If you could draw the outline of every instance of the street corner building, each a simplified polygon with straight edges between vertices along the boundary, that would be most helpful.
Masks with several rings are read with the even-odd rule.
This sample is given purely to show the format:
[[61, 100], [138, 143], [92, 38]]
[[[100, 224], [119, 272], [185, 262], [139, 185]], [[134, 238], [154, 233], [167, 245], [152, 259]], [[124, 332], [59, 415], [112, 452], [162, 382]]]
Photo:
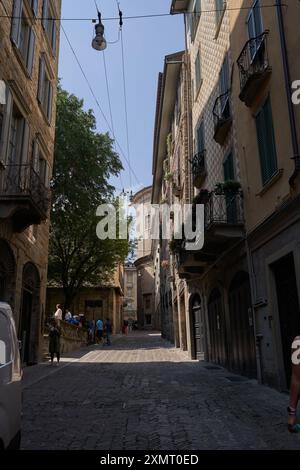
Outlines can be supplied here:
[[300, 64], [298, 55], [300, 11], [296, 2], [288, 1], [288, 8], [284, 8], [279, 1], [270, 8], [263, 8], [261, 0], [212, 0], [205, 2], [198, 0], [172, 0], [171, 14], [184, 13], [187, 50], [165, 57], [164, 70], [159, 76], [154, 141], [152, 203], [203, 204], [205, 216], [203, 249], [196, 251], [187, 250], [187, 240], [154, 241], [152, 247], [155, 266], [155, 302], [160, 311], [163, 334], [194, 359], [203, 359], [282, 390], [288, 389], [291, 375], [290, 348], [293, 339], [300, 331], [300, 246], [299, 242], [300, 224], [300, 107], [292, 103], [292, 83], [299, 79]]
[[22, 362], [29, 364], [37, 363], [41, 355], [41, 334], [45, 311], [49, 230], [49, 220], [51, 197], [49, 184], [52, 172], [54, 148], [59, 37], [59, 22], [55, 19], [60, 17], [62, 0], [4, 0], [0, 4], [1, 19], [0, 26], [0, 216], [0, 301], [8, 302], [13, 308], [19, 338], [22, 342]]
[[[121, 332], [124, 314], [124, 265], [118, 264], [110, 278], [106, 281], [101, 280], [98, 285], [85, 285], [80, 288], [70, 306], [71, 314], [77, 316], [82, 316], [88, 321], [96, 321], [101, 319], [104, 323], [108, 317], [112, 324], [113, 334], [120, 334]], [[64, 305], [65, 298], [63, 288], [59, 286], [48, 284], [47, 291], [46, 316], [49, 319], [53, 317], [56, 310], [57, 304]], [[81, 335], [77, 335], [78, 331], [78, 327], [62, 322], [62, 326], [67, 330], [67, 335], [69, 339], [65, 344], [64, 352], [68, 352], [76, 349], [81, 346]], [[44, 338], [47, 339], [47, 334]], [[84, 338], [86, 341], [86, 334]]]

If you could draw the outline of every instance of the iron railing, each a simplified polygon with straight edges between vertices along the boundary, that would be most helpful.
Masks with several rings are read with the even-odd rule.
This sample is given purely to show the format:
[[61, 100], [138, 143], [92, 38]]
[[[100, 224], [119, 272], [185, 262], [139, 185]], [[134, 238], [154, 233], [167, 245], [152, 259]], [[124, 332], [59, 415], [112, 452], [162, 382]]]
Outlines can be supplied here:
[[46, 219], [50, 204], [50, 190], [41, 179], [40, 177], [31, 164], [19, 165], [10, 164], [2, 171], [0, 190], [0, 198], [11, 199], [15, 198], [18, 200], [28, 197], [40, 213], [42, 218]]
[[269, 66], [268, 52], [267, 45], [267, 38], [269, 31], [267, 30], [260, 35], [247, 41], [237, 61], [239, 69], [240, 77], [240, 82], [241, 89], [242, 91], [247, 82], [251, 77], [264, 72]]
[[235, 225], [244, 225], [243, 195], [241, 191], [235, 192], [225, 192], [221, 193], [213, 191], [211, 192], [208, 200], [204, 207], [205, 219], [205, 230], [210, 229], [208, 228], [214, 224]]
[[217, 98], [214, 105], [213, 112], [213, 116], [215, 129], [219, 128], [224, 122], [228, 121], [231, 117], [230, 95], [231, 90], [229, 89], [224, 93], [217, 97]]

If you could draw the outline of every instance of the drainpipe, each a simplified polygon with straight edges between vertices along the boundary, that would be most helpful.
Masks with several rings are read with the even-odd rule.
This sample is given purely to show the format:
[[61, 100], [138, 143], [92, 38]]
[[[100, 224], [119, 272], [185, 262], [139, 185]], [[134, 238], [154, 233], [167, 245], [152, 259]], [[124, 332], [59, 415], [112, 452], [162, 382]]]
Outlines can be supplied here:
[[276, 0], [276, 4], [278, 20], [280, 37], [281, 48], [283, 65], [285, 80], [285, 84], [288, 106], [290, 125], [292, 141], [293, 151], [294, 156], [291, 158], [294, 160], [295, 166], [294, 171], [289, 180], [290, 187], [294, 187], [296, 179], [300, 171], [300, 157], [298, 141], [297, 136], [296, 121], [295, 116], [293, 105], [291, 97], [291, 81], [289, 65], [288, 59], [286, 39], [283, 16], [282, 11], [282, 4], [281, 0]]
[[257, 370], [257, 377], [259, 383], [263, 383], [262, 365], [261, 352], [261, 345], [262, 335], [258, 334], [257, 329], [255, 311], [254, 305], [257, 298], [257, 292], [253, 261], [247, 237], [246, 235], [245, 242], [249, 270], [250, 284], [250, 289], [252, 309], [252, 315], [254, 331], [255, 341], [256, 356]]

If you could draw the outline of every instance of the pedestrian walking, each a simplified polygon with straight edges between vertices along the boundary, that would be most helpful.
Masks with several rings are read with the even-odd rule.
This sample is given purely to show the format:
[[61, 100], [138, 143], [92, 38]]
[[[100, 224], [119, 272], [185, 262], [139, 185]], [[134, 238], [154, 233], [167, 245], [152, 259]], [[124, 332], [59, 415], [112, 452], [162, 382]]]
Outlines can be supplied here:
[[105, 325], [106, 339], [106, 343], [108, 346], [111, 345], [110, 337], [112, 333], [112, 324], [109, 318], [107, 318], [106, 321]]
[[[298, 364], [292, 359], [293, 365], [292, 363], [292, 375], [290, 391], [290, 403], [288, 407], [288, 428], [289, 432], [294, 433], [300, 433], [300, 425], [297, 421], [297, 416], [296, 416], [300, 395], [300, 363]], [[295, 348], [292, 347], [292, 358], [297, 357], [297, 363], [300, 358], [300, 351], [299, 346]], [[295, 338], [293, 345], [300, 341], [300, 336]], [[297, 355], [297, 349], [299, 353]]]
[[60, 342], [61, 330], [59, 325], [55, 319], [54, 319], [50, 327], [49, 334], [49, 351], [51, 359], [51, 365], [53, 365], [54, 359], [55, 354], [57, 359], [57, 364], [59, 364], [60, 360]]
[[100, 318], [96, 323], [96, 334], [98, 343], [102, 343], [103, 339], [103, 331], [104, 327], [103, 322]]

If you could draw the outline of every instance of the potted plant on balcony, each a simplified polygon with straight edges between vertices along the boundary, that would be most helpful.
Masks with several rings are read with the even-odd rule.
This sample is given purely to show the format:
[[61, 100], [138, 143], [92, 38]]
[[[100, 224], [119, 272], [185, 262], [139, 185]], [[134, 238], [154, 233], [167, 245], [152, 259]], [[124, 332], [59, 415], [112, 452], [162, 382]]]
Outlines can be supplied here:
[[228, 180], [222, 183], [217, 183], [215, 187], [215, 193], [219, 195], [224, 194], [234, 194], [238, 193], [241, 188], [241, 185], [239, 181], [233, 180]]

